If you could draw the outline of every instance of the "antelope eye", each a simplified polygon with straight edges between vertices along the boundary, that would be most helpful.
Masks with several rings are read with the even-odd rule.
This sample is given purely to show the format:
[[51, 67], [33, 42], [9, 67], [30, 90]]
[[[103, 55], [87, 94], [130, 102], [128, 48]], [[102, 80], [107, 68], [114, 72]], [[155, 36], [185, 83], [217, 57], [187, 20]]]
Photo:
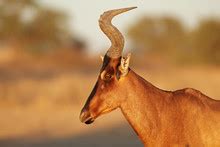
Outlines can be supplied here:
[[110, 80], [112, 77], [112, 75], [108, 73], [106, 74], [105, 74], [104, 78], [105, 76], [105, 80]]

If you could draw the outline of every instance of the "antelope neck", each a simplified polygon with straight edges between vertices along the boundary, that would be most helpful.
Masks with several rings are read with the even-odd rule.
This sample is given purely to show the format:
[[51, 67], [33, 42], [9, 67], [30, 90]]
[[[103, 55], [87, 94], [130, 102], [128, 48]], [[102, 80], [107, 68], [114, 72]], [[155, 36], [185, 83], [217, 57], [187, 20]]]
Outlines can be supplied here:
[[[158, 135], [157, 135], [160, 131], [161, 123], [160, 119], [161, 111], [164, 108], [163, 105], [162, 99], [166, 99], [169, 97], [170, 93], [159, 89], [151, 84], [135, 73], [131, 70], [127, 76], [127, 82], [125, 85], [126, 99], [121, 103], [120, 107], [123, 114], [129, 123], [144, 143], [145, 144], [154, 144], [157, 139]], [[145, 135], [148, 134], [147, 136]]]

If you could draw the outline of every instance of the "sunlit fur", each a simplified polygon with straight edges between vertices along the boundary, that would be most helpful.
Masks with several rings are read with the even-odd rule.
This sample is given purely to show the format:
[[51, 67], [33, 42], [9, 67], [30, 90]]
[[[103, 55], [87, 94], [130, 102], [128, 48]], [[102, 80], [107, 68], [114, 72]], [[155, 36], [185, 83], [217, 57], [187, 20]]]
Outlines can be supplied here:
[[220, 146], [220, 101], [214, 100], [208, 97], [196, 90], [188, 88], [172, 92], [159, 89], [154, 86], [129, 69], [129, 63], [130, 55], [125, 58], [121, 58], [121, 56], [124, 44], [124, 39], [120, 31], [116, 27], [112, 25], [111, 21], [114, 16], [133, 9], [137, 7], [132, 7], [130, 8], [126, 8], [107, 11], [101, 15], [99, 23], [101, 29], [111, 41], [111, 46], [108, 50], [104, 58], [103, 65], [96, 83], [80, 114], [80, 120], [86, 124], [90, 124], [100, 115], [111, 111], [117, 108], [120, 108], [125, 117], [143, 142], [145, 146], [153, 147], [158, 146], [164, 147], [171, 146], [191, 146], [200, 147], [204, 146], [215, 147]]
[[[198, 147], [205, 146], [220, 146], [220, 101], [214, 100], [208, 97], [196, 90], [189, 88], [179, 90], [171, 92], [172, 91], [166, 91], [159, 89], [139, 76], [133, 71], [129, 69], [127, 76], [121, 76], [118, 69], [120, 65], [120, 58], [116, 59], [112, 59], [105, 56], [102, 69], [101, 70], [96, 85], [82, 110], [81, 117], [81, 121], [84, 122], [89, 118], [93, 120], [87, 123], [93, 122], [100, 115], [111, 111], [119, 107], [127, 120], [133, 128], [144, 144], [146, 146], [194, 146]], [[111, 77], [105, 77], [108, 73]], [[117, 78], [117, 74], [119, 74], [119, 78]]]

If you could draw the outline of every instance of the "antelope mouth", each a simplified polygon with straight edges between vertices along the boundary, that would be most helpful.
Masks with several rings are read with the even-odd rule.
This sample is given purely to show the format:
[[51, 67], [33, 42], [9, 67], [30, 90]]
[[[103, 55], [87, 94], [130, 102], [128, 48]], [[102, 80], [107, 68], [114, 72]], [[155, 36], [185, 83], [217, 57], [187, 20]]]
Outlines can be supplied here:
[[91, 116], [90, 115], [89, 113], [82, 112], [80, 115], [80, 120], [82, 123], [89, 124], [93, 123], [95, 119]]
[[91, 124], [95, 121], [94, 120], [93, 118], [89, 118], [85, 120], [84, 123], [87, 124]]

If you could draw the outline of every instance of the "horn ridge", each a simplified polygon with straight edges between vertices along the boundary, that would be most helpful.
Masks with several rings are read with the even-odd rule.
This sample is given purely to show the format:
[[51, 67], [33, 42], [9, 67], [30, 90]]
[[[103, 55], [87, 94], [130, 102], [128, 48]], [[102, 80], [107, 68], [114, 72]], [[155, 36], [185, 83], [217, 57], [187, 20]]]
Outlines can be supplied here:
[[99, 25], [104, 34], [108, 37], [111, 42], [111, 46], [108, 50], [106, 54], [110, 57], [113, 58], [118, 58], [122, 55], [122, 51], [124, 47], [124, 38], [121, 32], [113, 25], [111, 21], [112, 21], [113, 17], [120, 14], [133, 9], [138, 8], [136, 7], [130, 7], [128, 8], [116, 9], [107, 11], [103, 13], [100, 17], [99, 21]]

